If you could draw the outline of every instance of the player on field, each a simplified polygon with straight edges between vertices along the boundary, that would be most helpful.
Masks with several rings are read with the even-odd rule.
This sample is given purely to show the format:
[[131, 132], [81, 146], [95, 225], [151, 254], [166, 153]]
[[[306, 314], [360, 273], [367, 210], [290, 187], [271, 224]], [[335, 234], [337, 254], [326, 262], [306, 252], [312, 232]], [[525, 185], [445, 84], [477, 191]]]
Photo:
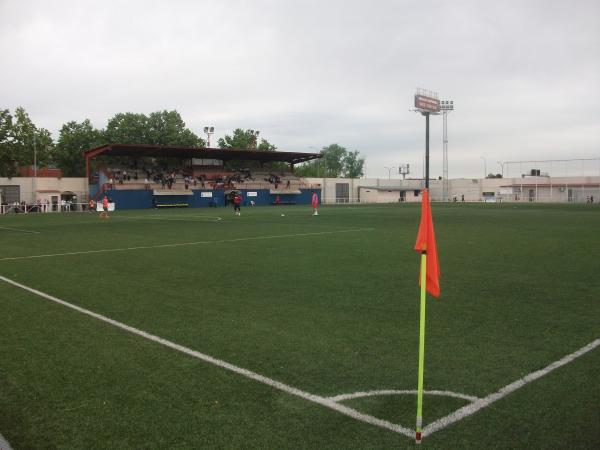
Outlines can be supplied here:
[[102, 203], [103, 210], [100, 214], [100, 218], [108, 218], [108, 207], [109, 203], [108, 198], [107, 196], [104, 196]]
[[241, 195], [240, 193], [236, 193], [234, 196], [234, 214], [238, 216], [240, 216], [241, 212], [240, 210], [241, 200]]

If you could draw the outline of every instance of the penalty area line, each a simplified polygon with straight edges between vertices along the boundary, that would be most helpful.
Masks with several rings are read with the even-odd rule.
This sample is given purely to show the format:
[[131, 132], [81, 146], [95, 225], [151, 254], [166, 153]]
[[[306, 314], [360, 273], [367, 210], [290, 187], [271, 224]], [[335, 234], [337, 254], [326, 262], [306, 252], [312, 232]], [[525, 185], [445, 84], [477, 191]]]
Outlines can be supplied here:
[[13, 286], [96, 319], [133, 334], [149, 340], [174, 350], [256, 381], [281, 391], [323, 406], [361, 422], [389, 430], [403, 435], [412, 438], [414, 431], [396, 424], [365, 414], [341, 404], [329, 398], [315, 395], [259, 374], [205, 354], [136, 328], [65, 301], [12, 280], [0, 275], [0, 280]]
[[93, 250], [60, 253], [24, 256], [0, 258], [0, 261], [18, 260], [55, 257], [101, 253], [119, 252], [151, 249], [175, 247], [198, 245], [204, 245], [259, 240], [286, 238], [303, 237], [326, 235], [341, 233], [345, 233], [369, 231], [373, 231], [375, 228], [362, 228], [358, 229], [354, 229], [330, 231], [303, 233], [279, 235], [272, 235], [252, 237], [242, 238], [228, 239], [209, 241], [200, 241], [180, 243], [162, 244], [147, 246]]
[[544, 368], [533, 372], [503, 387], [497, 391], [489, 395], [459, 409], [450, 414], [435, 421], [424, 427], [423, 432], [423, 437], [427, 436], [467, 417], [486, 407], [528, 384], [569, 363], [600, 346], [600, 339], [596, 339], [578, 350], [550, 364]]

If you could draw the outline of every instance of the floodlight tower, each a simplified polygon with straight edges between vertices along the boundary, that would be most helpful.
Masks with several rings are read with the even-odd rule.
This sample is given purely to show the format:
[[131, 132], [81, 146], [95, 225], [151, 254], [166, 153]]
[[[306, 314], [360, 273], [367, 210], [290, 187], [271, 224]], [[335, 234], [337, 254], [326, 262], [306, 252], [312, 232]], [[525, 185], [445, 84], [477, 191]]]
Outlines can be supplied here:
[[437, 115], [440, 111], [440, 101], [437, 92], [427, 90], [419, 88], [417, 88], [414, 98], [415, 111], [421, 113], [425, 118], [426, 129], [425, 138], [425, 188], [429, 190], [429, 119], [430, 115]]
[[399, 174], [403, 176], [403, 180], [405, 180], [405, 176], [410, 173], [410, 167], [408, 163], [406, 164], [401, 164], [399, 167]]
[[214, 132], [214, 127], [210, 126], [211, 127], [206, 126], [208, 127], [204, 127], [204, 132], [207, 136], [207, 148], [210, 148], [210, 137]]
[[447, 124], [447, 114], [451, 112], [454, 108], [453, 101], [444, 100], [440, 102], [440, 108], [442, 113], [443, 119], [443, 172], [442, 191], [442, 195], [443, 201], [447, 201], [449, 193], [448, 165], [448, 147]]

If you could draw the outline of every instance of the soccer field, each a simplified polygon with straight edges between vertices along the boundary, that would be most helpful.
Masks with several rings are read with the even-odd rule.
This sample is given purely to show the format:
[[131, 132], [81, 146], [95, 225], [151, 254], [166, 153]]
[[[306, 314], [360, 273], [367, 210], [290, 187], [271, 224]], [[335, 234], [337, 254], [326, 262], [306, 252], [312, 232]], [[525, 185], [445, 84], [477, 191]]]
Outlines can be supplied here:
[[[0, 433], [16, 448], [412, 448], [415, 427], [419, 313], [419, 255], [413, 251], [420, 215], [420, 204], [361, 206], [322, 206], [316, 218], [307, 206], [243, 208], [239, 218], [226, 208], [147, 211], [116, 211], [107, 221], [87, 213], [0, 215]], [[442, 276], [440, 299], [427, 298], [423, 448], [597, 448], [600, 444], [600, 251], [600, 208], [589, 205], [452, 204], [432, 204]]]

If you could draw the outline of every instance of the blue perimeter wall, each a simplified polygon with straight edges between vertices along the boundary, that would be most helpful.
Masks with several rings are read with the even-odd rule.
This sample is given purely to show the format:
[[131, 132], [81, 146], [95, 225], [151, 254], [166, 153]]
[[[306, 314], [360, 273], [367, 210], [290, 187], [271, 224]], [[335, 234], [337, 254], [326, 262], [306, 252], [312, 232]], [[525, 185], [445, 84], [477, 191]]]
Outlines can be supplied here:
[[[208, 207], [212, 206], [221, 207], [225, 206], [225, 194], [223, 190], [199, 190], [191, 189], [192, 195], [175, 195], [171, 196], [167, 195], [154, 196], [152, 190], [108, 190], [106, 193], [111, 201], [115, 202], [117, 209], [146, 209], [155, 207], [155, 202], [159, 204], [175, 204], [188, 203], [190, 207]], [[242, 203], [245, 207], [249, 204], [250, 200], [254, 200], [256, 205], [272, 205], [278, 195], [281, 203], [310, 204], [313, 190], [318, 194], [320, 203], [321, 192], [320, 189], [301, 189], [301, 194], [271, 194], [269, 189], [253, 189], [245, 190], [241, 189], [242, 197]], [[202, 197], [200, 192], [212, 192], [212, 197]], [[258, 193], [256, 197], [247, 197], [247, 191]]]

